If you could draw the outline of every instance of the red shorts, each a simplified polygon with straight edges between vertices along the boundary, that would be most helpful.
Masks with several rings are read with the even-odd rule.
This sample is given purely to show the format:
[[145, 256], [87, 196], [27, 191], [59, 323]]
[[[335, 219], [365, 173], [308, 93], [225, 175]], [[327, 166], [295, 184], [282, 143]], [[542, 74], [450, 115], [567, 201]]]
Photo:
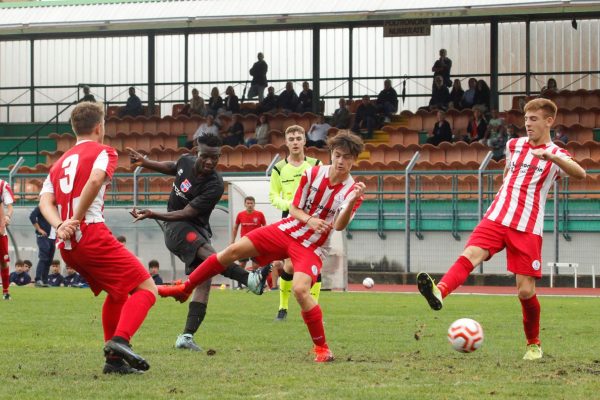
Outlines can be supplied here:
[[129, 293], [150, 277], [149, 273], [135, 256], [121, 243], [117, 241], [105, 224], [101, 223], [81, 225], [82, 237], [78, 243], [72, 242], [72, 250], [61, 249], [61, 255], [66, 264], [72, 267], [86, 279], [95, 295], [97, 295], [103, 290], [117, 299], [126, 299]]
[[8, 247], [8, 235], [3, 235], [5, 236], [0, 236], [0, 262], [4, 263], [8, 263], [10, 261]]
[[483, 218], [474, 230], [469, 239], [465, 247], [471, 246], [475, 246], [489, 251], [489, 256], [486, 261], [490, 259], [496, 253], [506, 248], [507, 260], [507, 268], [511, 273], [535, 277], [539, 279], [542, 275], [541, 260], [542, 237], [532, 233], [522, 232], [485, 218]]
[[290, 257], [295, 272], [303, 272], [311, 277], [314, 284], [322, 268], [322, 260], [312, 249], [304, 247], [296, 240], [281, 230], [275, 225], [268, 225], [254, 230], [248, 233], [247, 237], [258, 251], [259, 255], [253, 258], [261, 266], [276, 260], [282, 260]]

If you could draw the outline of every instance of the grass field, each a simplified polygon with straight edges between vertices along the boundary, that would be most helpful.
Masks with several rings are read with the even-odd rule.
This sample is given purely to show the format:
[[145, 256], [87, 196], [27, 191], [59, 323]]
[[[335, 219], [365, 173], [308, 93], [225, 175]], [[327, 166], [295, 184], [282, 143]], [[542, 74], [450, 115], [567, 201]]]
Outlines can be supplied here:
[[[308, 353], [311, 345], [296, 304], [292, 305], [287, 323], [273, 323], [279, 299], [275, 291], [260, 298], [240, 291], [213, 291], [207, 317], [198, 335], [202, 347], [217, 351], [214, 355], [175, 350], [173, 344], [184, 323], [187, 307], [166, 299], [159, 300], [133, 342], [136, 350], [150, 362], [152, 368], [142, 376], [106, 376], [102, 374], [102, 334], [100, 318], [102, 299], [94, 299], [88, 289], [51, 289], [13, 288], [13, 301], [0, 303], [0, 399], [216, 399], [242, 398], [275, 399], [482, 399], [597, 399], [600, 385], [600, 308], [598, 298], [542, 297], [542, 336], [545, 358], [539, 362], [524, 362], [521, 358], [525, 350], [519, 301], [514, 297], [453, 295], [440, 313], [431, 311], [419, 296], [410, 294], [356, 293], [323, 293], [321, 299], [329, 344], [337, 357], [335, 363], [316, 365]], [[473, 354], [460, 354], [450, 349], [445, 337], [448, 324], [460, 317], [471, 317], [481, 322], [486, 335], [483, 347]]]

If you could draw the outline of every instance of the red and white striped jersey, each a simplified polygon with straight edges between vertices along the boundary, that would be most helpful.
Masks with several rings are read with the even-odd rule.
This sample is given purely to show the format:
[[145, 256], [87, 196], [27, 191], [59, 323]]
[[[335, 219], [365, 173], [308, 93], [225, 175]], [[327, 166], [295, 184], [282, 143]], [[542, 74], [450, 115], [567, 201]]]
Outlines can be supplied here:
[[106, 186], [110, 181], [117, 165], [118, 155], [115, 149], [109, 146], [89, 140], [77, 141], [75, 146], [68, 150], [51, 168], [49, 174], [44, 183], [40, 194], [51, 193], [55, 195], [56, 202], [61, 218], [65, 220], [72, 217], [84, 187], [88, 180], [93, 169], [99, 169], [105, 172], [107, 176], [106, 181], [86, 213], [84, 222], [89, 224], [103, 222], [104, 195]]
[[14, 203], [14, 195], [11, 189], [9, 183], [1, 179], [0, 180], [0, 202], [5, 205], [9, 205]]
[[[343, 182], [331, 187], [329, 180], [330, 166], [317, 166], [307, 169], [302, 176], [292, 204], [306, 213], [329, 223], [333, 223], [336, 213], [345, 208], [352, 199], [355, 184], [354, 179], [350, 176]], [[304, 247], [312, 249], [316, 254], [322, 258], [326, 257], [330, 249], [330, 240], [333, 230], [326, 233], [318, 233], [311, 229], [304, 223], [291, 216], [278, 222], [277, 227], [299, 241]], [[352, 218], [362, 202], [362, 197], [355, 202], [352, 212]]]
[[563, 158], [571, 159], [571, 155], [565, 150], [551, 143], [534, 147], [530, 146], [527, 137], [508, 140], [506, 150], [506, 159], [508, 170], [501, 187], [494, 200], [488, 209], [484, 217], [522, 232], [529, 232], [542, 236], [543, 232], [544, 212], [547, 194], [555, 180], [567, 174], [553, 162], [542, 160], [533, 156], [532, 149], [544, 149]]

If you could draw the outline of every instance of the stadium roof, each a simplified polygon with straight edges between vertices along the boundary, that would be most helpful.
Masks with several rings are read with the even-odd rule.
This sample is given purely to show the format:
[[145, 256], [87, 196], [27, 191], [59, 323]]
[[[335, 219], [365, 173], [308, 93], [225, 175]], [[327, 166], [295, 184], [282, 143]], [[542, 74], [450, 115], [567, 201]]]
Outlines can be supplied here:
[[239, 27], [246, 29], [255, 29], [261, 26], [280, 26], [284, 28], [286, 24], [297, 24], [353, 22], [365, 22], [392, 19], [404, 19], [423, 18], [440, 19], [469, 18], [499, 16], [522, 16], [559, 14], [600, 13], [600, 1], [582, 0], [551, 1], [545, 0], [521, 0], [517, 1], [485, 0], [304, 0], [174, 0], [167, 1], [153, 0], [73, 0], [69, 1], [49, 1], [0, 3], [0, 35], [53, 33], [118, 31], [160, 29]]

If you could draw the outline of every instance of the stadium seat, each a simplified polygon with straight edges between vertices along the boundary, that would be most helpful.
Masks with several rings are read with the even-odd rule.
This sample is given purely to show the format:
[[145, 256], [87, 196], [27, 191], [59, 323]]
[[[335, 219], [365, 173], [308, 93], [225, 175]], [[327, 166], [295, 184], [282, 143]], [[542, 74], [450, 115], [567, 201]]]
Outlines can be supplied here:
[[422, 110], [418, 110], [416, 114], [421, 115], [422, 121], [422, 131], [432, 132], [435, 124], [437, 121], [437, 112], [429, 112]]
[[[422, 151], [421, 146], [414, 144], [415, 145], [402, 146], [398, 148], [399, 152], [399, 159], [398, 157], [399, 162], [404, 163], [408, 163], [412, 158], [417, 151]], [[423, 155], [422, 153], [420, 159], [423, 159]]]
[[284, 133], [281, 131], [275, 130], [271, 130], [269, 133], [270, 137], [270, 141], [269, 139], [270, 144], [275, 145], [273, 146], [279, 147], [283, 145], [285, 145], [285, 140]]
[[256, 115], [252, 114], [248, 114], [244, 116], [240, 116], [240, 122], [243, 124], [245, 133], [251, 132], [255, 132], [256, 130], [258, 118]]
[[170, 114], [174, 117], [180, 115], [184, 108], [185, 108], [185, 104], [173, 104], [172, 109], [172, 114]]
[[116, 130], [117, 134], [120, 133], [129, 133], [130, 131], [130, 125], [134, 118], [130, 116], [126, 116], [120, 119], [117, 119], [116, 124]]
[[369, 152], [369, 158], [370, 162], [384, 162], [385, 158], [385, 149], [389, 147], [387, 144], [375, 144], [367, 143], [365, 146], [365, 151]]
[[114, 117], [118, 117], [120, 106], [108, 106], [106, 112], [106, 118]]
[[409, 112], [403, 111], [400, 116], [404, 115], [407, 120], [407, 129], [412, 130], [419, 132], [423, 130], [423, 122], [422, 115], [420, 114], [414, 114]]

